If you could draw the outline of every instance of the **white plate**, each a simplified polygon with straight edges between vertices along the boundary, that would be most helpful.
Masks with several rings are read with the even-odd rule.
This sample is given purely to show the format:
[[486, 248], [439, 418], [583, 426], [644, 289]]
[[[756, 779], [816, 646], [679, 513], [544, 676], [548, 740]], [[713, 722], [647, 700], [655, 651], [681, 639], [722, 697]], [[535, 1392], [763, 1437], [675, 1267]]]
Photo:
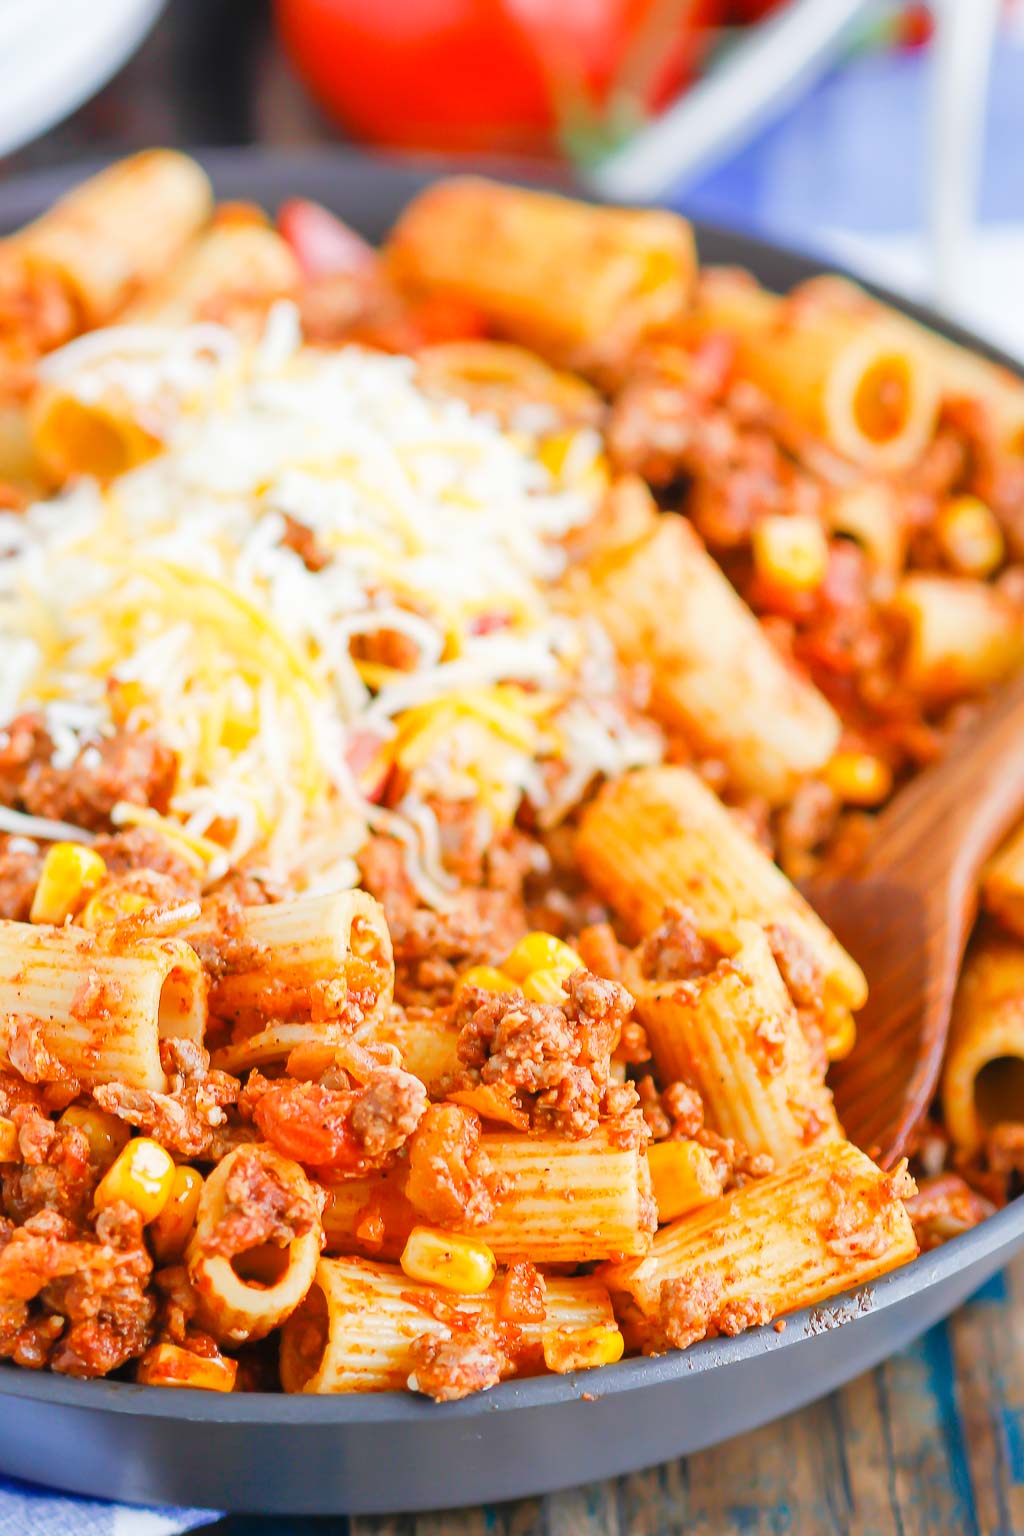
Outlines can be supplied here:
[[0, 153], [9, 153], [70, 114], [104, 84], [139, 45], [162, 7], [164, 0], [2, 0], [0, 7]]

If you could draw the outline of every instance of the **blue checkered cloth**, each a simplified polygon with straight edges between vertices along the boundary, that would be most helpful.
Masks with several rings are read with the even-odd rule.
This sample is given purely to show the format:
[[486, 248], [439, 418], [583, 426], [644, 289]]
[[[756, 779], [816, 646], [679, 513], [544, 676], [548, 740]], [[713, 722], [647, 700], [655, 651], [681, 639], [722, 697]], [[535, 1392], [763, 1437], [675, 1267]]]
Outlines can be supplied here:
[[25, 1483], [0, 1477], [0, 1536], [175, 1536], [211, 1524], [219, 1518], [216, 1512], [193, 1509], [151, 1509], [112, 1504], [104, 1501], [62, 1495]]

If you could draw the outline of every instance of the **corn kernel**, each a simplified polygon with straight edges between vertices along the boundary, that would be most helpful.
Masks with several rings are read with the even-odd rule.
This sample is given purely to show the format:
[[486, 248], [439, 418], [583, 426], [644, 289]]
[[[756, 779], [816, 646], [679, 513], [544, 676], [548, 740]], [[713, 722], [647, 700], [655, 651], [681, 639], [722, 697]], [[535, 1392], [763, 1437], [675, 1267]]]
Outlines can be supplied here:
[[160, 1343], [150, 1348], [140, 1360], [137, 1368], [136, 1379], [141, 1384], [175, 1387], [182, 1387], [227, 1392], [233, 1391], [237, 1372], [237, 1361], [219, 1355], [212, 1357], [201, 1356], [171, 1343]]
[[554, 478], [560, 477], [575, 439], [575, 434], [568, 432], [561, 432], [548, 437], [537, 447], [536, 456]]
[[137, 1137], [127, 1144], [100, 1181], [95, 1194], [95, 1207], [102, 1208], [122, 1200], [138, 1211], [145, 1224], [159, 1216], [171, 1193], [175, 1166], [166, 1150], [149, 1137]]
[[115, 924], [154, 905], [151, 901], [135, 892], [114, 885], [100, 890], [90, 898], [83, 910], [79, 920], [83, 926], [93, 931], [105, 926]]
[[936, 527], [940, 547], [947, 561], [958, 574], [979, 578], [990, 576], [1004, 560], [1005, 544], [1000, 525], [989, 507], [977, 497], [966, 495], [955, 498], [947, 503], [938, 516]]
[[549, 1331], [542, 1336], [542, 1347], [545, 1364], [549, 1370], [562, 1374], [572, 1371], [616, 1363], [624, 1354], [624, 1339], [621, 1331], [608, 1325], [599, 1324], [591, 1327], [575, 1330], [558, 1329]]
[[416, 1226], [411, 1231], [400, 1259], [401, 1268], [410, 1278], [465, 1294], [476, 1294], [487, 1290], [494, 1277], [496, 1266], [494, 1254], [488, 1246], [480, 1241], [425, 1226]]
[[563, 983], [572, 972], [569, 968], [544, 968], [531, 972], [522, 984], [523, 997], [535, 1002], [550, 1004], [561, 1004], [565, 1002], [566, 995], [563, 989]]
[[647, 1149], [654, 1196], [658, 1209], [659, 1222], [664, 1223], [709, 1203], [721, 1195], [722, 1186], [707, 1150], [696, 1142], [684, 1140], [672, 1140], [653, 1144]]
[[174, 1170], [170, 1194], [165, 1205], [153, 1222], [150, 1234], [153, 1251], [159, 1261], [165, 1263], [174, 1262], [182, 1256], [194, 1225], [203, 1186], [202, 1176], [192, 1166], [178, 1165]]
[[522, 981], [534, 971], [554, 969], [569, 974], [582, 966], [582, 961], [576, 951], [552, 934], [537, 930], [527, 935], [515, 946], [501, 968], [516, 981]]
[[851, 751], [837, 752], [827, 765], [824, 772], [825, 781], [844, 804], [866, 807], [876, 806], [885, 801], [892, 792], [893, 780], [891, 769], [884, 760], [870, 753]]
[[103, 859], [90, 849], [76, 843], [63, 842], [53, 844], [47, 852], [33, 898], [30, 913], [30, 922], [59, 925], [79, 911], [106, 876], [106, 866]]
[[109, 1168], [130, 1140], [131, 1132], [130, 1127], [115, 1115], [95, 1107], [72, 1105], [60, 1117], [60, 1124], [76, 1127], [84, 1133], [89, 1143], [91, 1157], [96, 1165], [104, 1169]]
[[18, 1130], [12, 1121], [5, 1117], [0, 1117], [0, 1163], [19, 1162], [21, 1158]]
[[474, 986], [490, 992], [506, 993], [518, 990], [516, 983], [504, 971], [492, 966], [482, 965], [471, 967], [458, 978], [452, 995], [457, 1002], [469, 987]]
[[823, 1026], [826, 1053], [829, 1061], [840, 1061], [850, 1054], [856, 1041], [856, 1022], [854, 1016], [848, 1008], [826, 993]]
[[757, 572], [767, 581], [791, 591], [805, 592], [817, 589], [825, 579], [828, 563], [828, 541], [823, 527], [813, 517], [770, 515], [759, 520], [753, 528], [752, 549]]

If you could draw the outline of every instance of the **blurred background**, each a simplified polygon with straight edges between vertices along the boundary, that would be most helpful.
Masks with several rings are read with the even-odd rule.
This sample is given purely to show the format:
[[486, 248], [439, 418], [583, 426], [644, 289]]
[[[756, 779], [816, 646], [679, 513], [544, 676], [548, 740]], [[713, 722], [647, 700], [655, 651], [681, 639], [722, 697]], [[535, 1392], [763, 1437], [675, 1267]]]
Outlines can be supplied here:
[[158, 142], [194, 146], [257, 144], [291, 150], [348, 141], [376, 152], [479, 158], [500, 155], [555, 179], [570, 177], [619, 200], [664, 200], [690, 214], [851, 263], [909, 294], [932, 297], [1003, 346], [1024, 355], [1024, 309], [1017, 300], [1024, 260], [1024, 0], [600, 0], [101, 0], [6, 0], [0, 11], [0, 149], [5, 176]]

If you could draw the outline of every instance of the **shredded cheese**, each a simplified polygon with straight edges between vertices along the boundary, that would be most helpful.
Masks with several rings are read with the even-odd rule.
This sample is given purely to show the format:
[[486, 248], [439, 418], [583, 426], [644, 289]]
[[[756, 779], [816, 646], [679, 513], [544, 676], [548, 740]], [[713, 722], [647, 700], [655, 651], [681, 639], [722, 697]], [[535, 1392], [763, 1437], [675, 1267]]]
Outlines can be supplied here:
[[[43, 711], [58, 766], [70, 766], [85, 747], [116, 729], [155, 731], [177, 754], [180, 771], [168, 818], [121, 806], [120, 822], [159, 825], [212, 880], [243, 858], [302, 888], [355, 880], [354, 855], [373, 829], [401, 837], [415, 860], [414, 877], [424, 899], [442, 904], [449, 888], [432, 799], [473, 800], [498, 832], [528, 795], [544, 820], [558, 820], [597, 772], [614, 772], [655, 755], [651, 737], [625, 724], [611, 651], [553, 608], [549, 591], [565, 565], [560, 539], [592, 516], [598, 492], [591, 433], [559, 454], [560, 470], [547, 467], [528, 438], [418, 387], [414, 361], [351, 348], [325, 354], [301, 346], [293, 309], [276, 309], [261, 342], [247, 351], [215, 325], [179, 332], [142, 328], [94, 333], [47, 359], [47, 381], [83, 401], [138, 412], [161, 436], [164, 452], [102, 489], [88, 480], [22, 514], [0, 514], [0, 724], [31, 708]], [[84, 834], [7, 810], [0, 829], [43, 839]], [[402, 798], [390, 811], [372, 803], [379, 780], [398, 771]], [[304, 562], [294, 523], [317, 553]]]

